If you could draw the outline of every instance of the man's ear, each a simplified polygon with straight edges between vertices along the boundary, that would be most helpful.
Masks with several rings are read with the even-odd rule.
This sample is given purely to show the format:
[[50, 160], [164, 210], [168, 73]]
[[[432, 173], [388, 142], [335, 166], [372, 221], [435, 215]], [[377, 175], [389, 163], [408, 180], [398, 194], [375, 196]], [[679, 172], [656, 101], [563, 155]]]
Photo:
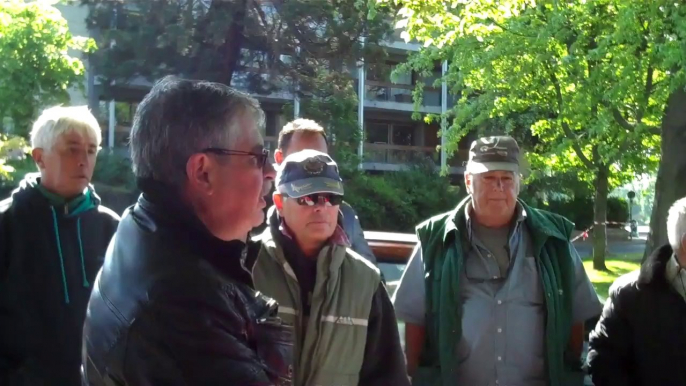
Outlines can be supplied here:
[[40, 170], [46, 169], [45, 168], [45, 161], [43, 157], [44, 155], [44, 150], [41, 148], [33, 148], [31, 152], [32, 157], [34, 160], [39, 169]]
[[213, 194], [211, 170], [213, 165], [209, 157], [203, 153], [198, 153], [190, 156], [186, 164], [186, 174], [188, 177], [188, 184], [193, 187], [193, 189], [205, 191], [209, 195]]
[[274, 159], [276, 164], [279, 165], [283, 162], [284, 158], [284, 155], [282, 150], [281, 149], [277, 149], [274, 153]]
[[281, 212], [283, 207], [283, 197], [280, 193], [276, 192], [274, 192], [273, 195], [273, 201], [277, 211]]
[[464, 179], [465, 187], [467, 191], [468, 194], [471, 194], [473, 186], [472, 187], [473, 181], [473, 175], [470, 173], [464, 173]]

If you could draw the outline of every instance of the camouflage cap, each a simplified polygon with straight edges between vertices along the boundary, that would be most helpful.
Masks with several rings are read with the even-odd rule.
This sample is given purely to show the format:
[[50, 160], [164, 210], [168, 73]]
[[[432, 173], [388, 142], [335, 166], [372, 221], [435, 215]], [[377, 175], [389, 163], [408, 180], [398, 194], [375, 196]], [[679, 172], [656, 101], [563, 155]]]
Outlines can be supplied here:
[[509, 136], [493, 136], [480, 138], [472, 143], [469, 153], [469, 159], [466, 168], [466, 172], [474, 174], [484, 173], [490, 171], [510, 171], [515, 173], [519, 173], [520, 166], [519, 161], [520, 149], [515, 139]]

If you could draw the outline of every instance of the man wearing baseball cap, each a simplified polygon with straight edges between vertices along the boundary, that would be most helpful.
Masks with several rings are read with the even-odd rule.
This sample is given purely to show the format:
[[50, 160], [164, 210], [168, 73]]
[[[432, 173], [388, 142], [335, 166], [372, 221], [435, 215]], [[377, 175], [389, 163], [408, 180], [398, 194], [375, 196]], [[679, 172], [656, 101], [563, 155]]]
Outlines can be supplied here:
[[438, 215], [420, 224], [416, 229], [419, 241], [404, 273], [394, 299], [397, 314], [406, 324], [406, 352], [409, 370], [415, 385], [521, 385], [534, 386], [583, 385], [580, 356], [583, 339], [583, 322], [601, 313], [602, 307], [570, 240], [573, 224], [562, 216], [529, 207], [518, 196], [520, 189], [520, 151], [517, 142], [509, 136], [479, 138], [472, 144], [464, 177], [469, 196], [450, 212]]
[[315, 150], [304, 150], [288, 155], [280, 166], [276, 178], [276, 191], [273, 196], [276, 210], [268, 219], [268, 227], [259, 238], [262, 244], [253, 272], [256, 289], [275, 299], [279, 305], [278, 315], [287, 323], [293, 325], [294, 347], [293, 357], [294, 385], [300, 386], [313, 385], [329, 386], [344, 385], [409, 385], [404, 358], [400, 343], [394, 310], [377, 268], [350, 248], [350, 243], [339, 222], [339, 211], [344, 192], [343, 185], [336, 163], [326, 154]]

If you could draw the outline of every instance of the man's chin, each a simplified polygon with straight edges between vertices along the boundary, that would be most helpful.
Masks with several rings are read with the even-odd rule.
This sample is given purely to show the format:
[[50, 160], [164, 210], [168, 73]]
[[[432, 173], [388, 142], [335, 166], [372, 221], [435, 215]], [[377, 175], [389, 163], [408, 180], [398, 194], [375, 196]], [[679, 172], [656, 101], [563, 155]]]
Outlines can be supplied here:
[[264, 224], [265, 220], [265, 215], [263, 209], [260, 209], [259, 212], [254, 215], [253, 227], [256, 228]]

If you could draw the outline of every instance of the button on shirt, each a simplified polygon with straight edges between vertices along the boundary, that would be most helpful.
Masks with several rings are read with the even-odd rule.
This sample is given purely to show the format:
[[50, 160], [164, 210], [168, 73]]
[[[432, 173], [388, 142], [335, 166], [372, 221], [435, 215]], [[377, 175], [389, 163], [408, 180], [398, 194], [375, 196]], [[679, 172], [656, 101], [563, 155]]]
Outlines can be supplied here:
[[[545, 304], [542, 284], [538, 272], [538, 261], [533, 255], [531, 237], [524, 221], [526, 214], [520, 206], [517, 211], [518, 216], [509, 228], [499, 230], [474, 225], [468, 215], [472, 205], [468, 204], [465, 209], [466, 214], [469, 244], [464, 250], [465, 259], [460, 279], [460, 288], [463, 311], [462, 324], [463, 334], [456, 349], [456, 384], [479, 386], [501, 385], [514, 386], [539, 386], [548, 385], [545, 361], [544, 332], [545, 328]], [[393, 299], [397, 317], [407, 323], [424, 325], [425, 311], [425, 288], [423, 262], [419, 244], [415, 249]], [[597, 315], [602, 311], [602, 306], [586, 274], [578, 254], [570, 243], [570, 247], [575, 264], [576, 281], [573, 305], [573, 323], [579, 323]]]

